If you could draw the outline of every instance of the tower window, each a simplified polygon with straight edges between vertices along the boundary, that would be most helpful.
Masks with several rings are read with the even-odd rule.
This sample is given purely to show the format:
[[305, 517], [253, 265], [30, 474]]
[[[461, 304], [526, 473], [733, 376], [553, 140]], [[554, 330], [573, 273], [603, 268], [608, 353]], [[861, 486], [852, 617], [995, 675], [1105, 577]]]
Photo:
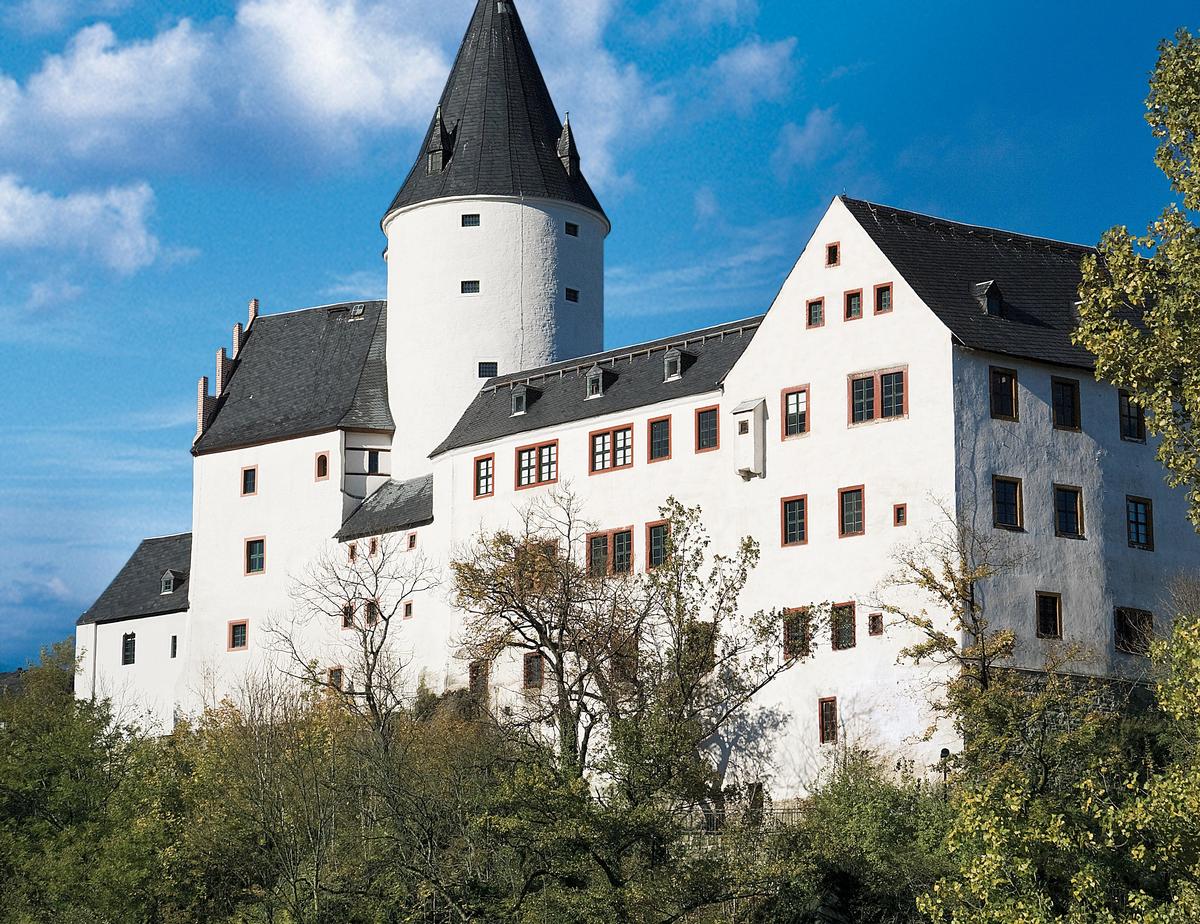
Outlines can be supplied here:
[[578, 237], [579, 235], [579, 224], [571, 222], [565, 222], [565, 232], [567, 236]]
[[178, 642], [177, 635], [172, 635], [170, 643], [170, 658], [174, 660], [177, 656], [178, 647], [177, 640]]
[[570, 288], [565, 288], [565, 295], [567, 302], [577, 303], [580, 299], [580, 293], [578, 289]]
[[367, 474], [374, 475], [380, 473], [380, 452], [377, 450], [368, 450], [367, 455]]
[[257, 494], [257, 466], [250, 466], [242, 469], [241, 478], [241, 496], [251, 496]]
[[479, 213], [464, 213], [461, 217], [461, 226], [465, 228], [472, 227], [479, 227], [481, 222]]
[[239, 620], [237, 621], [230, 621], [228, 629], [228, 651], [246, 650], [248, 647], [248, 620]]
[[245, 575], [262, 574], [265, 570], [265, 539], [260, 537], [245, 540], [245, 554], [244, 559]]
[[478, 363], [478, 377], [482, 379], [489, 379], [498, 376], [498, 363], [494, 361], [482, 361]]
[[480, 280], [463, 280], [460, 284], [460, 290], [462, 294], [480, 294]]
[[328, 479], [329, 475], [329, 452], [319, 452], [315, 458], [315, 480], [319, 481]]
[[131, 665], [135, 663], [136, 647], [136, 637], [135, 633], [127, 633], [122, 636], [122, 665]]

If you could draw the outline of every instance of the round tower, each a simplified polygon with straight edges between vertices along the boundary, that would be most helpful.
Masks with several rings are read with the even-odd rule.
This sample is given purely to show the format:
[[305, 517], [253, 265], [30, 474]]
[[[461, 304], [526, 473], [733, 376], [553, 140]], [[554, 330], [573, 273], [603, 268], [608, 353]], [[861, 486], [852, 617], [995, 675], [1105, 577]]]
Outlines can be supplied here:
[[488, 377], [599, 351], [603, 348], [603, 249], [610, 224], [582, 173], [570, 123], [560, 122], [512, 0], [479, 0], [417, 160], [383, 219], [388, 267], [387, 369], [390, 408], [396, 428], [392, 454], [392, 476], [403, 480], [429, 471], [428, 455], [448, 433]]

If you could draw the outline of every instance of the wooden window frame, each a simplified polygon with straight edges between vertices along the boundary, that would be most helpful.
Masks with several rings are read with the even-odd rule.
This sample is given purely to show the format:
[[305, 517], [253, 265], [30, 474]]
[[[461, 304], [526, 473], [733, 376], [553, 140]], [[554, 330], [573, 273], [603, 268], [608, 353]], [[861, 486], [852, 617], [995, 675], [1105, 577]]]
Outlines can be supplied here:
[[[841, 258], [842, 254], [841, 250], [840, 241], [833, 241], [825, 244], [823, 248], [823, 261], [826, 268], [836, 267], [841, 265]], [[829, 252], [831, 247], [835, 249], [835, 255], [836, 259], [831, 263], [829, 259]]]
[[[894, 283], [890, 281], [888, 282], [880, 283], [873, 285], [873, 299], [872, 303], [874, 315], [888, 314], [894, 312], [894, 304], [895, 292]], [[879, 293], [885, 289], [889, 291], [889, 307], [885, 309], [879, 309]]]
[[344, 631], [354, 629], [358, 610], [357, 603], [354, 599], [343, 604], [339, 616], [341, 629]]
[[417, 531], [414, 530], [408, 534], [405, 551], [412, 551], [417, 547], [418, 535]]
[[[596, 530], [585, 535], [585, 570], [590, 577], [598, 577], [591, 572], [591, 543], [594, 538], [602, 536], [606, 537], [608, 550], [604, 577], [610, 577], [618, 574], [625, 575], [635, 574], [636, 560], [634, 540], [634, 526], [630, 525], [606, 530]], [[628, 531], [630, 538], [630, 562], [628, 570], [619, 572], [614, 571], [615, 551], [614, 535]]]
[[[331, 476], [331, 470], [330, 453], [327, 451], [318, 451], [314, 457], [314, 482], [328, 481]], [[325, 461], [325, 475], [320, 475], [320, 464], [323, 457]]]
[[[325, 669], [325, 683], [329, 688], [341, 693], [346, 691], [345, 678], [345, 668], [341, 665], [331, 665]], [[337, 676], [337, 682], [334, 681], [335, 672]]]
[[[701, 407], [694, 410], [694, 449], [696, 454], [718, 451], [720, 447], [720, 433], [721, 429], [720, 418], [720, 404]], [[712, 447], [699, 448], [700, 434], [700, 415], [710, 411], [715, 412], [716, 428], [716, 442]]]
[[[1154, 551], [1155, 546], [1154, 537], [1153, 500], [1148, 497], [1132, 495], [1126, 495], [1126, 518], [1127, 540], [1129, 547], [1143, 551]], [[1147, 543], [1135, 543], [1130, 533], [1129, 506], [1131, 502], [1146, 504], [1146, 523]]]
[[[1079, 539], [1086, 539], [1086, 524], [1084, 513], [1083, 488], [1079, 486], [1055, 482], [1052, 486], [1052, 510], [1055, 536], [1060, 538]], [[1078, 533], [1066, 533], [1060, 532], [1057, 515], [1058, 511], [1057, 498], [1059, 490], [1075, 492]]]
[[[672, 414], [652, 418], [647, 421], [646, 435], [647, 453], [647, 464], [651, 464], [670, 460], [673, 453], [673, 433]], [[653, 425], [664, 421], [667, 423], [668, 439], [668, 450], [666, 456], [652, 457], [653, 441]]]
[[907, 503], [893, 503], [893, 510], [892, 523], [894, 528], [906, 527], [908, 524]]
[[670, 524], [668, 520], [661, 519], [645, 523], [645, 571], [650, 571], [663, 566], [652, 564], [651, 552], [652, 548], [651, 535], [652, 529], [659, 527], [664, 527], [668, 536], [670, 531]]
[[[136, 662], [136, 632], [122, 633], [121, 640], [121, 666], [133, 666]], [[129, 657], [126, 660], [126, 642], [130, 643]]]
[[[248, 651], [249, 647], [249, 619], [236, 619], [227, 621], [227, 629], [226, 633], [227, 645], [227, 652], [244, 651]], [[245, 643], [240, 646], [233, 645], [233, 634], [235, 626], [241, 626], [245, 627]]]
[[[516, 447], [514, 453], [515, 470], [514, 475], [514, 490], [524, 490], [557, 483], [559, 479], [561, 460], [558, 450], [558, 440], [554, 439]], [[556, 454], [555, 469], [555, 478], [546, 480], [536, 480], [541, 474], [541, 449], [554, 445]], [[534, 450], [535, 454], [534, 458], [535, 462], [534, 468], [535, 480], [526, 485], [520, 485], [520, 453], [528, 450]]]
[[[993, 474], [992, 479], [992, 493], [993, 527], [1017, 532], [1024, 531], [1023, 480], [1018, 477]], [[998, 482], [1014, 483], [1016, 488], [1017, 524], [1001, 523], [998, 518], [998, 499], [996, 487]]]
[[[862, 319], [866, 316], [862, 288], [845, 290], [843, 294], [843, 320], [847, 322]], [[849, 315], [849, 309], [850, 297], [857, 294], [859, 298], [859, 314], [856, 318]]]
[[[472, 461], [472, 478], [473, 496], [475, 500], [495, 497], [495, 492], [497, 477], [495, 457], [495, 452], [475, 456]], [[491, 490], [485, 493], [479, 493], [479, 464], [484, 461], [491, 461], [491, 473], [490, 478]]]
[[[244, 576], [258, 576], [266, 573], [266, 565], [265, 536], [244, 537], [243, 546], [243, 560]], [[262, 568], [255, 571], [250, 571], [250, 551], [249, 546], [251, 542], [262, 542], [263, 546], [262, 553]]]
[[[856, 427], [905, 419], [909, 417], [911, 382], [908, 364], [875, 370], [847, 374], [847, 427]], [[904, 390], [901, 414], [888, 417], [882, 417], [882, 405], [883, 399], [882, 376], [897, 373], [903, 373]], [[861, 421], [854, 421], [854, 398], [853, 387], [855, 380], [873, 379], [872, 417]]]
[[[811, 411], [811, 391], [809, 382], [801, 385], [795, 385], [782, 389], [780, 395], [780, 432], [782, 441], [795, 440], [808, 436], [811, 431], [812, 418]], [[802, 393], [805, 395], [805, 414], [804, 427], [799, 433], [790, 435], [787, 432], [787, 418], [788, 414], [787, 405], [789, 396]]]
[[[1051, 376], [1051, 389], [1050, 404], [1052, 424], [1053, 429], [1070, 432], [1082, 432], [1082, 393], [1080, 380], [1061, 376]], [[1054, 392], [1056, 385], [1072, 385], [1074, 390], [1074, 411], [1075, 425], [1060, 425], [1057, 420], [1056, 405]]]
[[873, 612], [868, 614], [868, 635], [871, 637], [879, 637], [884, 635], [884, 624], [882, 612]]
[[[1059, 593], [1039, 590], [1035, 592], [1035, 634], [1038, 639], [1061, 640], [1063, 636], [1063, 626], [1062, 595]], [[1043, 598], [1054, 600], [1056, 608], [1056, 628], [1057, 634], [1046, 634], [1042, 632], [1041, 617], [1041, 602]]]
[[[485, 699], [489, 698], [490, 690], [490, 661], [485, 659], [476, 659], [468, 663], [468, 694]], [[477, 678], [480, 682], [481, 690], [475, 690]]]
[[[817, 712], [819, 741], [821, 745], [837, 743], [839, 736], [838, 730], [839, 720], [839, 714], [836, 695], [832, 697], [823, 697], [818, 699], [818, 708]], [[823, 712], [825, 704], [833, 704], [833, 733], [831, 737], [826, 738]]]
[[[807, 545], [809, 536], [809, 509], [807, 503], [807, 494], [782, 497], [780, 501], [780, 545], [784, 548], [788, 548]], [[804, 508], [804, 520], [803, 539], [797, 542], [787, 542], [787, 506], [789, 502], [802, 501]]]
[[[988, 365], [988, 384], [989, 412], [991, 419], [1012, 422], [1018, 422], [1020, 418], [1019, 409], [1019, 375], [1017, 370], [1005, 367]], [[1012, 407], [1013, 411], [1012, 416], [996, 413], [994, 398], [995, 393], [994, 384], [994, 378], [997, 374], [1003, 374], [1011, 376]]]
[[[838, 503], [837, 516], [838, 538], [845, 538], [865, 535], [866, 519], [865, 485], [861, 484], [838, 488]], [[862, 530], [855, 532], [844, 532], [844, 525], [844, 495], [854, 491], [862, 492]]]
[[[544, 685], [545, 679], [544, 674], [545, 660], [540, 651], [524, 653], [522, 660], [522, 688], [526, 690], [541, 689]], [[537, 664], [537, 677], [536, 682], [530, 682], [530, 664]]]
[[[846, 651], [857, 647], [857, 610], [855, 601], [846, 601], [832, 604], [830, 610], [830, 631], [831, 651]], [[850, 611], [851, 641], [849, 645], [840, 646], [837, 642], [837, 626], [834, 616], [835, 610], [848, 607]]]
[[[1149, 652], [1149, 646], [1154, 637], [1154, 612], [1137, 607], [1123, 606], [1115, 606], [1114, 611], [1113, 636], [1114, 650], [1123, 654], [1141, 657], [1146, 657]], [[1149, 634], [1144, 640], [1144, 647], [1140, 645], [1137, 649], [1122, 646], [1119, 641], [1120, 637], [1118, 630], [1123, 613], [1128, 614], [1143, 614], [1149, 617]]]
[[[805, 325], [806, 329], [816, 329], [824, 327], [826, 319], [825, 314], [825, 298], [808, 299], [805, 304]], [[819, 323], [811, 323], [811, 306], [815, 304], [820, 304], [821, 308], [821, 318]]]
[[[1122, 441], [1127, 442], [1143, 444], [1147, 442], [1145, 419], [1145, 410], [1139, 405], [1133, 403], [1130, 392], [1126, 389], [1118, 389], [1118, 419], [1119, 435]], [[1135, 418], [1139, 424], [1140, 437], [1132, 436], [1126, 436], [1124, 422], [1125, 415], [1122, 410], [1123, 400], [1136, 414]]]
[[[634, 437], [634, 426], [631, 422], [589, 432], [587, 441], [588, 463], [588, 469], [589, 475], [599, 475], [634, 467], [635, 450]], [[610, 440], [610, 447], [609, 451], [612, 464], [607, 467], [598, 469], [594, 467], [595, 463], [594, 442], [597, 437], [607, 435]], [[627, 430], [629, 434], [629, 462], [622, 465], [616, 465], [616, 433]]]
[[[245, 466], [241, 468], [240, 474], [239, 489], [241, 497], [248, 497], [257, 496], [258, 492], [258, 465]], [[249, 492], [245, 492], [245, 476], [248, 471], [254, 472], [254, 490]]]
[[[785, 661], [807, 658], [812, 655], [812, 619], [811, 608], [807, 606], [785, 608], [782, 612], [782, 648]], [[799, 630], [799, 638], [795, 638], [797, 626]]]
[[412, 619], [413, 617], [415, 608], [413, 600], [406, 600], [402, 602], [402, 619]]

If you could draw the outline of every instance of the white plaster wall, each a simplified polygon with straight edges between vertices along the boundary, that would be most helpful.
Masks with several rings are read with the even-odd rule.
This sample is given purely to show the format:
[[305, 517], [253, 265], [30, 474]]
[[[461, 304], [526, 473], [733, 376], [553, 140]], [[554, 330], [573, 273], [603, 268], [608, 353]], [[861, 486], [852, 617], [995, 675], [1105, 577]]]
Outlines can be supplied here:
[[[1159, 633], [1168, 630], [1166, 593], [1173, 578], [1180, 573], [1200, 574], [1200, 539], [1187, 519], [1184, 492], [1170, 489], [1155, 458], [1156, 442], [1152, 437], [1144, 444], [1121, 440], [1117, 390], [1086, 371], [1017, 360], [955, 348], [957, 474], [961, 511], [981, 533], [1008, 537], [1010, 550], [1021, 557], [1016, 566], [988, 583], [983, 596], [990, 620], [1016, 630], [1020, 662], [1036, 669], [1067, 646], [1083, 646], [1085, 657], [1070, 666], [1084, 673], [1141, 674], [1147, 667], [1147, 659], [1118, 652], [1113, 647], [1114, 607], [1127, 606], [1154, 611]], [[992, 520], [992, 475], [1022, 478], [1024, 531], [995, 530]], [[1053, 484], [1082, 487], [1085, 539], [1054, 536]], [[1051, 376], [1075, 379], [1080, 383], [1081, 433], [1052, 428]], [[1018, 371], [1018, 421], [993, 420], [990, 415], [989, 368], [994, 365]], [[1146, 551], [1127, 545], [1125, 495], [1151, 498], [1153, 508], [1154, 550]], [[1036, 638], [1035, 594], [1038, 590], [1062, 594], [1063, 642]]]
[[[394, 470], [402, 480], [430, 471], [428, 455], [448, 433], [480, 386], [478, 362], [496, 360], [501, 374], [601, 350], [603, 343], [603, 247], [608, 225], [599, 215], [561, 202], [491, 197], [437, 200], [393, 213], [384, 223], [388, 242], [388, 308], [387, 353], [389, 393], [396, 428]], [[481, 293], [465, 296], [459, 289], [463, 280], [479, 280]], [[479, 213], [481, 225], [464, 229], [460, 223], [463, 213]], [[579, 303], [566, 302], [565, 288], [579, 289]], [[579, 237], [565, 235], [567, 221], [580, 225]]]

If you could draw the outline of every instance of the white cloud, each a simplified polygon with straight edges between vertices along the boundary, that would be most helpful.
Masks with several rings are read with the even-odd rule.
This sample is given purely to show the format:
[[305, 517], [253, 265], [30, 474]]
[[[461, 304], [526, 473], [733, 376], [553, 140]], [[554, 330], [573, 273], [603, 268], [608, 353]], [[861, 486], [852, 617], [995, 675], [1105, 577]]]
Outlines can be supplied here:
[[58, 250], [91, 256], [119, 273], [131, 273], [152, 263], [159, 250], [159, 242], [146, 226], [154, 207], [154, 191], [145, 183], [116, 186], [100, 191], [81, 191], [59, 196], [24, 185], [13, 175], [0, 175], [0, 250]]
[[835, 115], [835, 107], [823, 108], [815, 107], [808, 112], [802, 125], [788, 123], [783, 126], [775, 150], [772, 155], [772, 165], [778, 175], [787, 176], [797, 167], [808, 168], [836, 153], [835, 144], [842, 140], [843, 130]]
[[703, 186], [695, 191], [693, 202], [694, 213], [698, 221], [709, 221], [719, 216], [720, 212], [720, 207], [715, 193], [710, 186]]
[[636, 29], [631, 29], [635, 36], [645, 41], [658, 42], [667, 40], [686, 32], [702, 32], [717, 26], [735, 26], [752, 20], [757, 16], [759, 7], [757, 0], [705, 0], [701, 3], [694, 0], [664, 0], [645, 17], [636, 21]]
[[25, 0], [12, 5], [3, 15], [4, 21], [12, 27], [28, 34], [55, 32], [79, 20], [87, 17], [109, 15], [121, 12], [129, 7], [131, 0]]
[[777, 101], [785, 97], [790, 89], [795, 72], [795, 62], [793, 56], [797, 41], [794, 37], [768, 43], [753, 35], [742, 43], [719, 56], [709, 69], [709, 80], [713, 87], [713, 95], [716, 102], [732, 106], [736, 111], [745, 114], [757, 103], [764, 100]]

